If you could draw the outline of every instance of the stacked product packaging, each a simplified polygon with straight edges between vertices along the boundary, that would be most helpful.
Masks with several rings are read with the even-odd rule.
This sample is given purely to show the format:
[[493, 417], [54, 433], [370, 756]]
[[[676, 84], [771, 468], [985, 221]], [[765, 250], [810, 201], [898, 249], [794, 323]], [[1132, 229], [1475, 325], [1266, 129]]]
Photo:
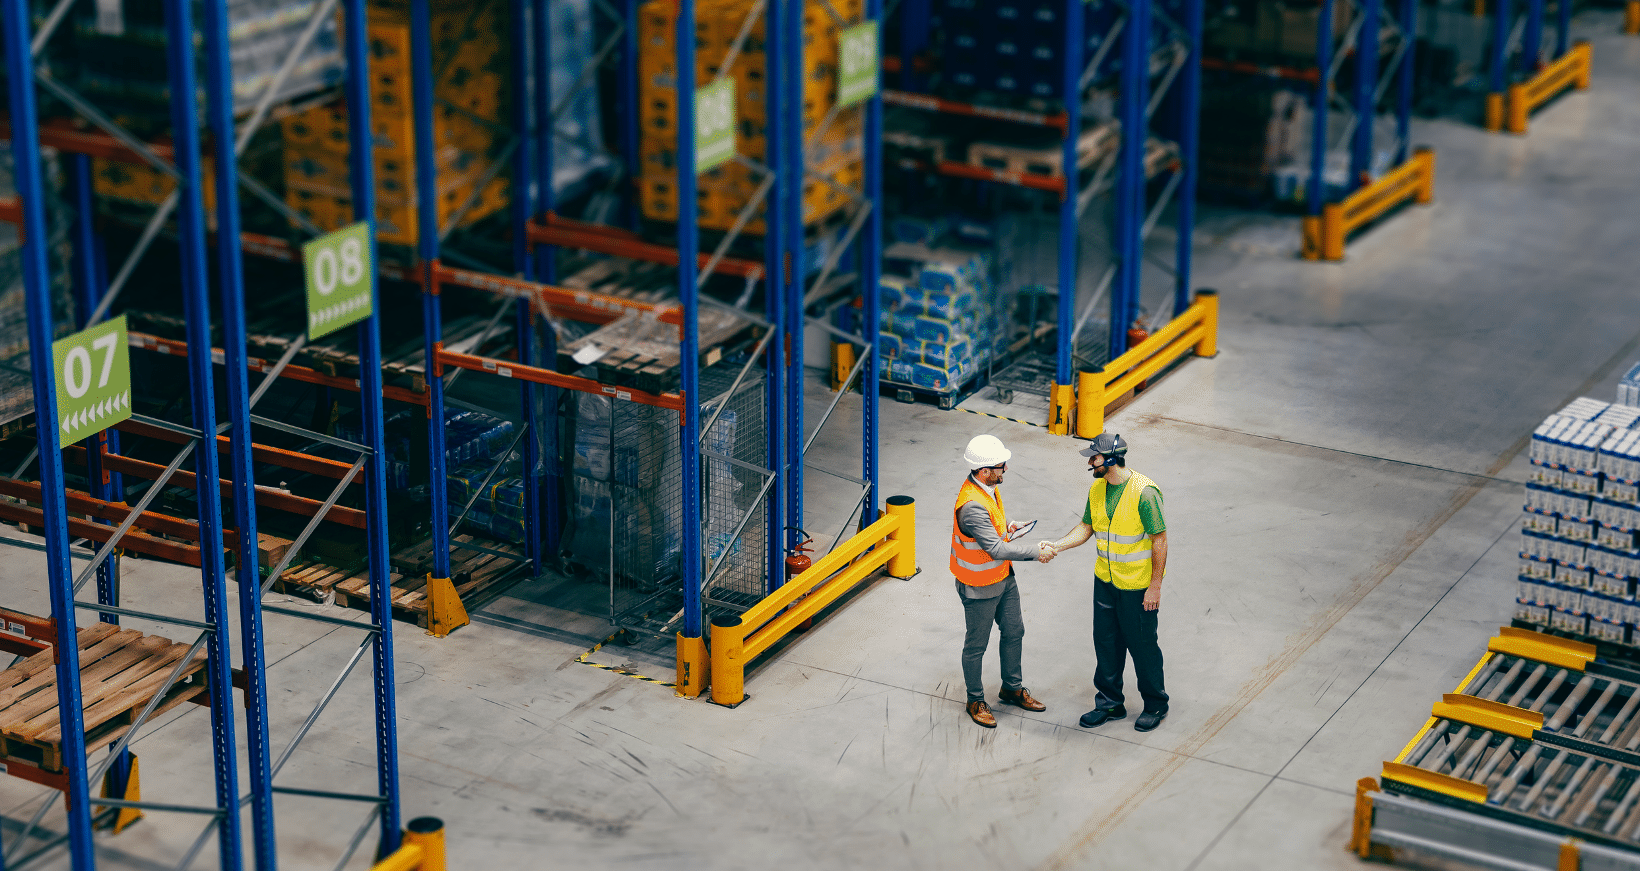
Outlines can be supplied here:
[[1582, 397], [1546, 420], [1534, 431], [1529, 450], [1533, 469], [1527, 486], [1515, 619], [1599, 641], [1640, 646], [1640, 605], [1635, 599], [1640, 557], [1635, 534], [1640, 524], [1640, 408]]
[[879, 369], [882, 382], [942, 394], [956, 394], [977, 375], [982, 368], [1005, 352], [1009, 336], [999, 311], [991, 254], [973, 250], [898, 242], [885, 252], [885, 273], [879, 284]]

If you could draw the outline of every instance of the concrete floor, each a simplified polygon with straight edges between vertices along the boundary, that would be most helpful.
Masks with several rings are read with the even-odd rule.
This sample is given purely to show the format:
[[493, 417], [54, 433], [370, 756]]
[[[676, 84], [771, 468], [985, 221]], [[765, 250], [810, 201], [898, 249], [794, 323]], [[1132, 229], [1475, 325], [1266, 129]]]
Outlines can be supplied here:
[[[1620, 371], [1640, 355], [1640, 310], [1632, 302], [1640, 130], [1640, 40], [1619, 36], [1614, 15], [1589, 14], [1579, 26], [1595, 42], [1595, 90], [1562, 98], [1517, 139], [1442, 121], [1418, 124], [1416, 140], [1439, 149], [1437, 203], [1403, 213], [1351, 244], [1345, 265], [1295, 261], [1296, 221], [1242, 213], [1210, 214], [1199, 232], [1198, 284], [1223, 291], [1220, 356], [1188, 363], [1110, 420], [1132, 444], [1131, 462], [1165, 489], [1172, 546], [1161, 624], [1173, 713], [1158, 731], [1140, 736], [1127, 721], [1085, 731], [1075, 721], [1093, 702], [1089, 553], [1079, 549], [1049, 566], [1023, 565], [1026, 683], [1050, 708], [1040, 715], [1002, 708], [997, 730], [976, 728], [961, 711], [960, 609], [945, 571], [948, 505], [963, 472], [958, 454], [972, 433], [995, 432], [1015, 453], [1004, 491], [1012, 511], [1056, 535], [1075, 524], [1088, 481], [1074, 443], [1035, 427], [921, 405], [883, 404], [883, 487], [919, 499], [919, 577], [881, 581], [749, 678], [750, 701], [735, 711], [673, 697], [669, 690], [574, 662], [598, 635], [597, 623], [535, 601], [540, 585], [515, 589], [447, 640], [396, 627], [404, 812], [446, 820], [453, 868], [939, 868], [1306, 869], [1354, 867], [1344, 849], [1355, 782], [1394, 755], [1510, 616], [1525, 440], [1537, 421], [1580, 394], [1609, 399]], [[357, 642], [356, 632], [268, 616], [275, 745], [281, 747]], [[359, 672], [279, 781], [341, 790], [372, 778], [367, 671]], [[206, 715], [198, 709], [173, 713], [139, 742], [145, 797], [178, 802], [209, 794]], [[281, 798], [278, 807], [284, 868], [330, 868], [362, 816], [356, 808]], [[169, 868], [198, 831], [194, 820], [158, 815], [103, 845], [104, 868]], [[189, 573], [133, 562], [127, 591], [132, 608], [191, 599]], [[857, 461], [857, 402], [850, 397], [815, 450], [815, 462], [847, 472]], [[38, 561], [18, 551], [1, 568], [8, 606], [42, 609]], [[834, 530], [852, 497], [813, 475], [807, 522]], [[0, 812], [8, 842], [40, 792], [0, 778]], [[665, 663], [641, 652], [604, 649], [594, 658], [669, 678]], [[812, 388], [812, 414], [830, 398]], [[994, 651], [986, 675], [997, 690]]]

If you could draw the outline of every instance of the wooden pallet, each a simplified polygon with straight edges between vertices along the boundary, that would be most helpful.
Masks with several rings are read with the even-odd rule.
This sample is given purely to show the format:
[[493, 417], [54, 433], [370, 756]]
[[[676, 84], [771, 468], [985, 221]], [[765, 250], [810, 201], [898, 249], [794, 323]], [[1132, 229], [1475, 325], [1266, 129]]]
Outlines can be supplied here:
[[[371, 603], [368, 569], [350, 570], [315, 561], [288, 568], [272, 588], [277, 592], [308, 597], [342, 606], [368, 612]], [[427, 576], [432, 566], [430, 543], [425, 542], [393, 554], [391, 561], [394, 570], [389, 574], [393, 617], [426, 628], [428, 619], [428, 602], [425, 590]], [[496, 555], [457, 548], [452, 552], [451, 571], [458, 593], [466, 603], [474, 601], [513, 577], [509, 570], [520, 563]], [[517, 545], [477, 540], [466, 534], [455, 537], [457, 542], [478, 544], [489, 549], [522, 556], [522, 548]]]
[[[78, 630], [81, 685], [87, 751], [93, 751], [117, 741], [130, 728], [138, 714], [158, 693], [176, 665], [187, 655], [190, 645], [101, 622]], [[0, 755], [52, 772], [64, 771], [53, 649], [45, 649], [0, 674]], [[155, 708], [156, 715], [205, 693], [206, 653], [201, 649]]]

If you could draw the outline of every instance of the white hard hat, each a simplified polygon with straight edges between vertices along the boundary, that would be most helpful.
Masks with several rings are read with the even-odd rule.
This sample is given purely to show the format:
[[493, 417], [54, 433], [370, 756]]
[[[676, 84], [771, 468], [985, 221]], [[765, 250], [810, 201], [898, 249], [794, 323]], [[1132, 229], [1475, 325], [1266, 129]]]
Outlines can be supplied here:
[[1011, 453], [997, 437], [987, 434], [983, 434], [973, 438], [968, 444], [963, 458], [972, 470], [1002, 464], [1011, 458]]

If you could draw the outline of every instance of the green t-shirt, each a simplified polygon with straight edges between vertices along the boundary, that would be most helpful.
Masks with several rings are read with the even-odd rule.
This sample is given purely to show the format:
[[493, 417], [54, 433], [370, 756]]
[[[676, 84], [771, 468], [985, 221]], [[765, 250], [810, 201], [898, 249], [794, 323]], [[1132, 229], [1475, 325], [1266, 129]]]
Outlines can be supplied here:
[[[1166, 531], [1166, 527], [1163, 515], [1163, 499], [1157, 487], [1146, 487], [1140, 496], [1138, 508], [1143, 528], [1147, 534], [1152, 535]], [[1112, 516], [1128, 483], [1114, 486], [1106, 485], [1106, 516]], [[1091, 526], [1093, 522], [1090, 505], [1086, 505], [1082, 522]]]

